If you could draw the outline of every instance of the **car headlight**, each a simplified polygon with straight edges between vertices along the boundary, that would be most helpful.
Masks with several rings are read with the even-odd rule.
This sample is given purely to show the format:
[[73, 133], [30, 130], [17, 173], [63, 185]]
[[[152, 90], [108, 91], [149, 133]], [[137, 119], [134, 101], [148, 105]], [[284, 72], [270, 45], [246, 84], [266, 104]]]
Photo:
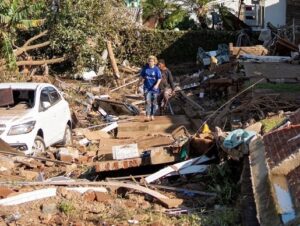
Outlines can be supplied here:
[[16, 135], [25, 134], [31, 132], [34, 128], [36, 121], [32, 121], [22, 124], [14, 126], [12, 126], [8, 133], [8, 135]]

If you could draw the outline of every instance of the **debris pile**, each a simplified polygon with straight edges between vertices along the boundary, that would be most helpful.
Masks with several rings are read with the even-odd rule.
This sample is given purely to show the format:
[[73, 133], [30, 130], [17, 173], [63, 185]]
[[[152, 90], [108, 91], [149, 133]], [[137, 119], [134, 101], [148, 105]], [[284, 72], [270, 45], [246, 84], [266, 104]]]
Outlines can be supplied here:
[[[244, 187], [243, 181], [251, 172], [253, 188], [260, 223], [262, 223], [261, 215], [262, 203], [258, 194], [261, 189], [259, 172], [255, 165], [266, 163], [264, 169], [265, 181], [271, 175], [279, 181], [283, 178], [292, 191], [296, 190], [298, 162], [299, 136], [298, 113], [293, 113], [300, 105], [299, 77], [299, 49], [277, 36], [277, 45], [285, 46], [290, 55], [270, 56], [271, 50], [260, 45], [248, 47], [235, 47], [221, 43], [216, 51], [205, 51], [200, 47], [197, 54], [198, 70], [191, 74], [178, 75], [175, 79], [175, 88], [164, 115], [157, 115], [154, 121], [144, 122], [145, 103], [141, 87], [136, 87], [140, 68], [131, 65], [126, 61], [119, 66], [114, 56], [111, 43], [107, 41], [107, 51], [103, 53], [103, 64], [98, 72], [88, 71], [79, 76], [81, 80], [71, 80], [55, 78], [51, 81], [62, 91], [72, 110], [72, 143], [64, 146], [56, 145], [35, 156], [24, 156], [23, 153], [10, 147], [0, 139], [0, 207], [0, 223], [23, 225], [30, 223], [34, 225], [63, 224], [68, 223], [82, 225], [87, 223], [109, 225], [118, 223], [147, 225], [158, 221], [160, 225], [180, 224], [180, 217], [186, 215], [192, 218], [195, 213], [202, 214], [197, 222], [215, 225], [216, 219], [210, 212], [215, 211], [223, 214], [235, 209], [233, 202], [237, 200], [239, 186]], [[280, 213], [283, 223], [295, 218], [295, 210], [290, 206], [283, 206]], [[280, 145], [292, 144], [289, 149], [272, 147], [275, 138], [281, 137]], [[281, 199], [281, 186], [275, 185], [275, 202]], [[256, 160], [257, 149], [264, 149], [262, 159]], [[270, 125], [273, 119], [278, 128], [270, 132], [274, 125]], [[32, 214], [29, 220], [26, 212], [29, 207]], [[238, 217], [234, 217], [229, 224], [235, 224]], [[110, 61], [111, 69], [105, 64], [108, 57]], [[233, 171], [232, 176], [226, 174]]]

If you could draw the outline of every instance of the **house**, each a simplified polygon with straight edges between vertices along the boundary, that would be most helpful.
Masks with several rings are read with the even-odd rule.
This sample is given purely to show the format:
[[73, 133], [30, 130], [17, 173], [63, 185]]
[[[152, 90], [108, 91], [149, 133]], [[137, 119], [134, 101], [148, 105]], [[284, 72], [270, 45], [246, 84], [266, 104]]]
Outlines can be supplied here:
[[[217, 4], [226, 6], [237, 16], [247, 24], [255, 29], [265, 28], [268, 22], [271, 22], [274, 26], [278, 27], [286, 25], [286, 20], [287, 10], [287, 0], [230, 0], [232, 1], [224, 0], [216, 0], [208, 5], [213, 5]], [[294, 0], [289, 0], [292, 1]]]
[[257, 213], [257, 217], [261, 225], [300, 225], [300, 165], [300, 109], [289, 117], [289, 123], [261, 137], [259, 137], [251, 142], [249, 148], [249, 158], [251, 169], [251, 175], [253, 190]]

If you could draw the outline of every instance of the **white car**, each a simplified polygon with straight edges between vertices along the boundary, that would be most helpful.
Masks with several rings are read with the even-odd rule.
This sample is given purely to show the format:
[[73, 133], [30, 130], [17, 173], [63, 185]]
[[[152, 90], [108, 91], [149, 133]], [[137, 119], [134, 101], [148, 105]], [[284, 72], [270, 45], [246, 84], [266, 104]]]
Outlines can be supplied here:
[[62, 143], [68, 145], [72, 144], [71, 115], [68, 103], [63, 97], [56, 87], [50, 84], [40, 83], [0, 83], [0, 138], [6, 142], [11, 146], [27, 154], [35, 155], [46, 150], [45, 149], [53, 144]]

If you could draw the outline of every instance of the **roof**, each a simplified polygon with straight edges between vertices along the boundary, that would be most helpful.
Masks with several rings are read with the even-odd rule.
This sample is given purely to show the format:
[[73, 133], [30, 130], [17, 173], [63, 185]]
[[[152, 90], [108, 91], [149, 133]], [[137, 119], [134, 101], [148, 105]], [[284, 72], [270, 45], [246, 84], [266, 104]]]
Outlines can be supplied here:
[[43, 83], [28, 83], [25, 82], [21, 83], [0, 83], [0, 88], [9, 88], [11, 87], [13, 89], [35, 89], [39, 86], [43, 86], [47, 85], [52, 86], [51, 84]]
[[300, 139], [298, 139], [290, 140], [300, 134], [300, 124], [298, 125], [294, 125], [266, 134], [263, 139], [264, 141], [267, 160], [268, 165], [271, 170], [276, 166], [283, 162], [284, 160], [288, 158], [293, 154], [297, 153], [298, 152], [298, 148], [300, 148]]

